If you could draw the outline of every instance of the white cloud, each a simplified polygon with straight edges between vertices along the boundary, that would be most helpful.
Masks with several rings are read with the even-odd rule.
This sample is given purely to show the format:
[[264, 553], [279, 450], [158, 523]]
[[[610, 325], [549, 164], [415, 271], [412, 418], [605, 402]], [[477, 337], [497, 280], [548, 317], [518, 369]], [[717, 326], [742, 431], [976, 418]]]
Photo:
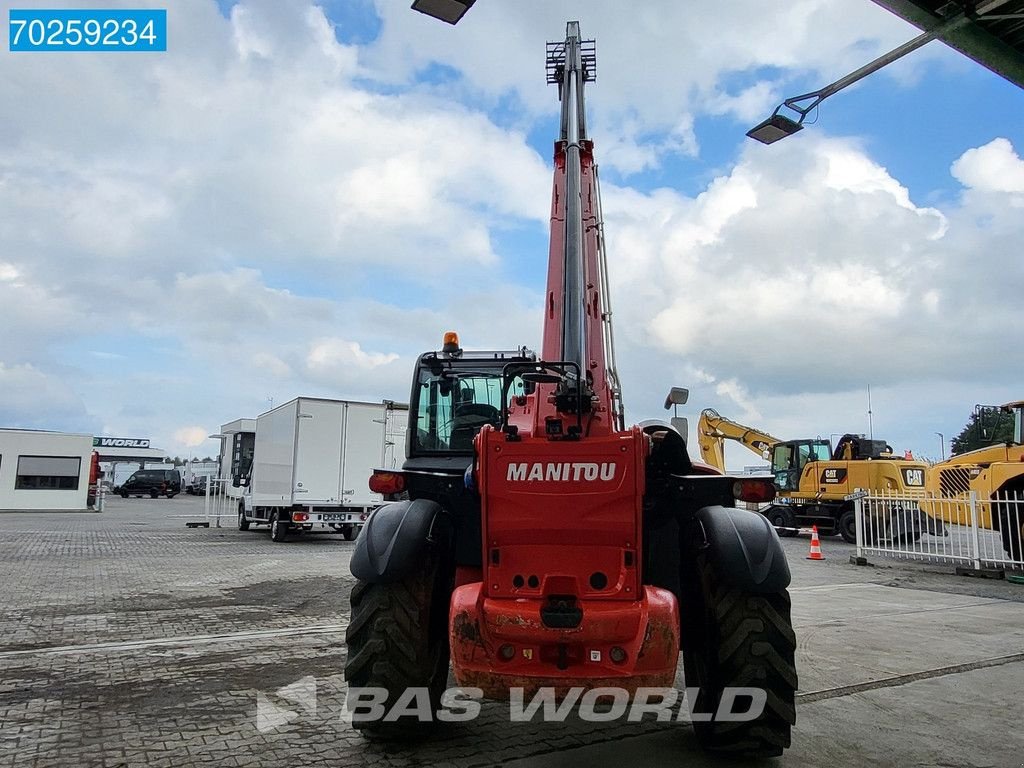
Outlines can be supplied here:
[[1024, 193], [1024, 163], [1007, 138], [997, 138], [983, 146], [970, 149], [963, 153], [951, 166], [951, 174], [967, 187], [984, 192]]
[[[457, 329], [467, 347], [510, 348], [539, 341], [550, 195], [550, 142], [556, 95], [540, 81], [541, 40], [560, 37], [566, 17], [580, 14], [584, 35], [598, 37], [600, 78], [589, 99], [599, 161], [627, 173], [658, 168], [667, 153], [700, 162], [701, 116], [726, 114], [748, 123], [794, 83], [828, 81], [914, 33], [873, 3], [801, 0], [769, 15], [750, 0], [724, 7], [611, 3], [478, 3], [457, 32], [390, 2], [377, 4], [384, 21], [381, 40], [363, 48], [339, 43], [322, 11], [301, 0], [246, 0], [224, 19], [213, 0], [183, 0], [168, 7], [176, 45], [165, 57], [35, 57], [0, 52], [0, 100], [17, 105], [0, 129], [0, 411], [4, 422], [147, 436], [175, 453], [189, 448], [183, 424], [211, 434], [218, 424], [298, 395], [405, 399], [415, 354], [438, 345], [442, 330]], [[652, 191], [605, 183], [605, 212], [622, 373], [633, 418], [656, 414], [669, 384], [694, 384], [693, 403], [724, 401], [750, 418], [808, 420], [794, 396], [824, 409], [828, 392], [856, 401], [860, 379], [871, 379], [882, 392], [952, 377], [964, 385], [944, 388], [971, 403], [998, 358], [1007, 381], [1019, 380], [1018, 360], [1005, 355], [1005, 329], [1019, 327], [1021, 218], [999, 191], [1016, 193], [1018, 153], [1005, 138], [964, 153], [952, 171], [970, 189], [953, 205], [917, 197], [861, 143], [807, 130], [791, 144], [743, 149], [735, 159], [728, 141], [715, 140], [722, 163], [693, 194], [665, 185]], [[460, 74], [449, 84], [416, 84], [413, 74], [432, 62], [452, 65]]]
[[[607, 189], [605, 206], [616, 308], [632, 343], [651, 346], [682, 359], [718, 384], [718, 394], [749, 410], [749, 400], [787, 392], [843, 392], [853, 377], [881, 385], [946, 378], [981, 378], [982, 373], [963, 369], [964, 358], [998, 360], [1007, 375], [1024, 373], [1020, 360], [1005, 358], [1006, 337], [993, 327], [1016, 327], [1022, 321], [1020, 306], [990, 274], [1010, 276], [1021, 271], [1010, 233], [1024, 234], [1024, 223], [994, 202], [977, 201], [969, 208], [938, 209], [913, 203], [906, 188], [855, 144], [842, 140], [806, 137], [802, 143], [765, 150], [751, 147], [727, 176], [717, 178], [694, 200], [663, 190], [647, 195], [616, 188]], [[972, 264], [972, 252], [986, 241], [985, 265]], [[988, 230], [979, 230], [976, 220], [986, 219]], [[994, 229], [1006, 240], [990, 239]]]
[[[375, 0], [384, 22], [381, 37], [361, 54], [361, 63], [378, 77], [405, 83], [434, 61], [456, 68], [464, 79], [452, 88], [469, 90], [495, 102], [511, 95], [529, 114], [555, 114], [558, 105], [552, 88], [540, 88], [542, 46], [537, 41], [563, 39], [566, 19], [579, 19], [583, 37], [597, 39], [597, 87], [591, 91], [592, 124], [602, 135], [602, 163], [628, 173], [656, 166], [664, 153], [693, 154], [697, 139], [679, 128], [706, 114], [729, 114], [746, 123], [760, 119], [777, 104], [783, 88], [791, 95], [830, 82], [917, 34], [915, 29], [875, 4], [841, 0], [798, 0], [766, 13], [763, 3], [747, 0], [724, 3], [625, 3], [614, 0], [568, 0], [558, 3], [534, 0], [477, 4], [455, 30], [408, 11], [406, 4]], [[660, 140], [675, 130], [680, 142]], [[936, 52], [921, 53], [911, 68]], [[494, 42], [501, 41], [501, 54], [497, 55]]]
[[399, 359], [399, 355], [392, 353], [366, 352], [361, 349], [359, 343], [335, 338], [333, 339], [323, 339], [313, 342], [307, 357], [307, 364], [314, 369], [326, 369], [337, 366], [354, 366], [361, 369], [369, 370], [382, 366]]
[[197, 447], [206, 442], [208, 433], [207, 429], [200, 426], [185, 426], [174, 431], [174, 439], [176, 444], [185, 446], [191, 448]]

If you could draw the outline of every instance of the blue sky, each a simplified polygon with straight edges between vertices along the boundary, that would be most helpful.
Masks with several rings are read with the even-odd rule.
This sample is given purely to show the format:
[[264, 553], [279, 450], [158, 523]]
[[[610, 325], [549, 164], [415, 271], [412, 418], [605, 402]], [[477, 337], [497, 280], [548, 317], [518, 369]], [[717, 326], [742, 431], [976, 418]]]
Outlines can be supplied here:
[[[181, 2], [128, 4], [169, 8], [167, 54], [0, 54], [0, 98], [19, 106], [0, 127], [0, 324], [11, 330], [0, 342], [0, 424], [150, 438], [173, 453], [214, 453], [207, 436], [222, 424], [299, 395], [404, 400], [414, 357], [454, 327], [469, 347], [538, 346], [557, 91], [544, 83], [544, 42], [561, 38], [569, 18], [597, 40], [599, 81], [588, 87], [590, 126], [602, 175], [619, 358], [630, 419], [657, 417], [668, 386], [689, 386], [693, 417], [705, 406], [785, 438], [867, 430], [866, 387], [872, 385], [874, 430], [898, 448], [936, 457], [938, 430], [951, 437], [977, 403], [1021, 398], [1022, 356], [1005, 353], [1022, 321], [1019, 243], [1024, 232], [1024, 91], [936, 42], [826, 101], [803, 133], [767, 148], [743, 136], [782, 99], [824, 85], [918, 33], [869, 0], [802, 0], [768, 16], [751, 0], [711, 8], [652, 1], [637, 12], [618, 2], [480, 0], [458, 27], [444, 26], [389, 0]], [[737, 467], [757, 460], [739, 449], [727, 457]]]

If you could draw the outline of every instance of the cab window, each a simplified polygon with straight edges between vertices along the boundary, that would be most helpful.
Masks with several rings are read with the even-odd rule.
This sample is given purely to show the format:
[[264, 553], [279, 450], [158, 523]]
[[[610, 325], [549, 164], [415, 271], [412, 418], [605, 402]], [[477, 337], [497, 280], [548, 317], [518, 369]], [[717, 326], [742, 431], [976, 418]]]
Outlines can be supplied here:
[[500, 420], [502, 381], [500, 374], [477, 371], [462, 373], [448, 369], [439, 371], [423, 368], [419, 373], [415, 407], [416, 417], [414, 440], [414, 450], [428, 452], [471, 452], [473, 438], [485, 424], [498, 425]]

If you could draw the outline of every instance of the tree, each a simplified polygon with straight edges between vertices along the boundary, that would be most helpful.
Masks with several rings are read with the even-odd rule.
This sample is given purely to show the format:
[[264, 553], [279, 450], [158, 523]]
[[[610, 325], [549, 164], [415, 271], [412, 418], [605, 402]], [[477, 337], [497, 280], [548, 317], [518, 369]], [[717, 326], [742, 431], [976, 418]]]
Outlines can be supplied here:
[[1004, 412], [993, 406], [978, 406], [961, 432], [951, 440], [951, 455], [956, 455], [991, 445], [1009, 442], [1013, 435], [1014, 419], [1012, 414]]

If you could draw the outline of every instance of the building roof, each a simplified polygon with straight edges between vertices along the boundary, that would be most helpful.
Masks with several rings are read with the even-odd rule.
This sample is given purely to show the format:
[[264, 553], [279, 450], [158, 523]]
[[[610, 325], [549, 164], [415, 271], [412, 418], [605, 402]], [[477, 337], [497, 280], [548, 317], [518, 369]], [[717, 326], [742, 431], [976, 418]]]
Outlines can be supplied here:
[[135, 461], [140, 462], [164, 460], [168, 458], [167, 452], [161, 449], [153, 448], [109, 447], [97, 447], [93, 449], [99, 453], [99, 460], [104, 462], [117, 461]]
[[928, 33], [958, 15], [966, 16], [965, 23], [938, 34], [938, 39], [1018, 86], [1024, 89], [1024, 0], [873, 0], [878, 4]]

